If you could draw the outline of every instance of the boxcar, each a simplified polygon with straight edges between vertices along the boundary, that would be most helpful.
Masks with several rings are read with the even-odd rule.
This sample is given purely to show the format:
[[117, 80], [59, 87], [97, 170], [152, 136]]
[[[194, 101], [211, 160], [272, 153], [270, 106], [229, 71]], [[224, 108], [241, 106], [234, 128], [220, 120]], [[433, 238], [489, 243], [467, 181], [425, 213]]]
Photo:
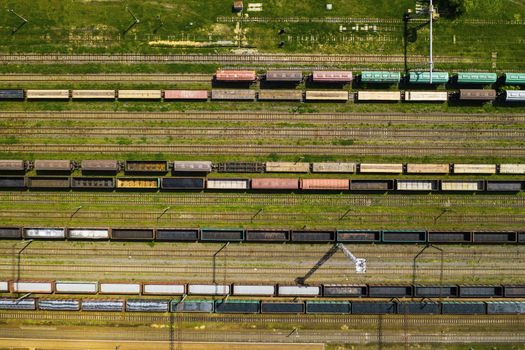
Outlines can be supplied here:
[[226, 190], [224, 189], [233, 190], [242, 190], [249, 189], [250, 181], [249, 179], [218, 179], [208, 178], [207, 183], [207, 189], [217, 189]]
[[323, 297], [345, 297], [349, 298], [358, 297], [364, 297], [368, 295], [368, 289], [366, 285], [342, 284], [323, 284]]
[[212, 171], [213, 167], [212, 162], [208, 161], [173, 161], [173, 172], [198, 172], [207, 173]]
[[302, 91], [298, 90], [260, 90], [258, 93], [258, 99], [261, 101], [302, 101], [303, 97]]
[[23, 281], [17, 280], [19, 281], [14, 281], [10, 282], [10, 291], [13, 293], [32, 293], [45, 294], [49, 294], [53, 293], [54, 289], [54, 283], [51, 281]]
[[290, 162], [266, 162], [266, 172], [289, 172], [306, 173], [310, 171], [310, 163]]
[[66, 237], [64, 228], [24, 228], [23, 233], [23, 237], [27, 239], [65, 239]]
[[266, 81], [273, 82], [301, 82], [303, 79], [303, 75], [302, 71], [292, 70], [268, 70], [266, 73]]
[[463, 181], [459, 180], [457, 181], [445, 180], [441, 180], [441, 190], [444, 191], [484, 191], [484, 181]]
[[126, 161], [125, 166], [125, 171], [131, 173], [166, 173], [168, 170], [168, 165], [166, 161]]
[[72, 98], [75, 99], [105, 99], [114, 100], [116, 97], [116, 91], [114, 90], [72, 90]]
[[459, 98], [460, 100], [473, 101], [490, 101], [495, 100], [496, 96], [496, 91], [492, 89], [486, 89], [488, 90], [480, 89], [460, 89]]
[[403, 164], [377, 164], [361, 163], [359, 168], [359, 172], [362, 173], [386, 173], [399, 174], [403, 172]]
[[292, 230], [291, 233], [291, 241], [296, 242], [331, 242], [335, 241], [335, 231], [321, 230]]
[[439, 185], [438, 180], [396, 180], [396, 189], [399, 191], [435, 191], [439, 190]]
[[267, 230], [259, 229], [261, 230], [245, 230], [245, 238], [247, 242], [286, 242], [289, 240], [289, 236], [290, 232], [287, 230], [275, 230], [271, 229]]
[[306, 314], [347, 314], [351, 313], [351, 303], [346, 301], [342, 302], [326, 301], [306, 301]]
[[475, 285], [463, 285], [459, 287], [459, 296], [463, 298], [482, 298], [499, 297], [503, 297], [503, 286]]
[[487, 181], [486, 186], [486, 190], [492, 192], [518, 192], [524, 190], [525, 190], [525, 181]]
[[87, 299], [83, 299], [81, 305], [82, 311], [110, 312], [117, 312], [124, 311], [125, 304], [124, 300], [112, 299], [95, 299], [91, 300]]
[[198, 236], [199, 230], [197, 229], [156, 229], [156, 241], [191, 241], [195, 242], [198, 240]]
[[16, 299], [18, 298], [0, 298], [0, 310], [36, 310], [36, 299], [32, 298], [28, 298], [21, 300]]
[[380, 242], [381, 238], [381, 231], [367, 230], [337, 230], [336, 234], [337, 242]]
[[164, 90], [164, 100], [206, 100], [209, 98], [209, 94], [208, 90]]
[[126, 311], [131, 312], [169, 312], [169, 300], [147, 299], [127, 299], [126, 302]]
[[391, 83], [389, 84], [399, 83], [401, 79], [401, 72], [379, 71], [362, 71], [361, 74], [361, 82], [366, 83]]
[[159, 188], [159, 178], [133, 178], [125, 177], [123, 178], [116, 178], [116, 188], [121, 189], [146, 189], [151, 190]]
[[255, 190], [259, 189], [270, 190], [295, 190], [299, 189], [299, 180], [296, 178], [252, 178], [251, 183], [251, 188]]
[[28, 100], [33, 99], [38, 99], [59, 100], [68, 100], [70, 96], [69, 95], [69, 90], [41, 90], [30, 89], [26, 90], [26, 96]]
[[499, 169], [499, 173], [504, 174], [525, 174], [525, 164], [500, 164]]
[[105, 228], [69, 228], [68, 231], [68, 235], [67, 235], [69, 239], [81, 239], [88, 240], [109, 239], [110, 235], [109, 229]]
[[457, 82], [460, 84], [491, 84], [496, 83], [497, 79], [497, 73], [479, 72], [459, 72], [457, 75]]
[[45, 311], [80, 311], [80, 300], [70, 299], [38, 299], [38, 309]]
[[356, 169], [356, 163], [342, 163], [329, 162], [325, 163], [312, 163], [312, 172], [317, 173], [355, 173]]
[[448, 72], [432, 72], [432, 82], [430, 78], [431, 77], [430, 72], [426, 71], [414, 71], [409, 73], [409, 82], [412, 84], [446, 84], [449, 80], [449, 76]]
[[22, 160], [0, 160], [0, 171], [19, 172], [24, 172], [26, 167], [25, 166], [25, 162]]
[[353, 81], [353, 75], [351, 71], [314, 71], [312, 74], [312, 82], [329, 83], [347, 83]]
[[188, 190], [205, 189], [205, 178], [184, 177], [180, 177], [172, 178], [166, 177], [168, 178], [161, 178], [161, 189], [166, 190], [177, 190], [181, 189]]
[[214, 300], [190, 300], [180, 301], [172, 300], [170, 310], [172, 312], [179, 312], [202, 313], [210, 313], [214, 312]]
[[456, 285], [448, 286], [431, 286], [419, 285], [414, 287], [415, 291], [413, 292], [415, 297], [427, 298], [456, 297], [458, 296], [459, 289]]
[[260, 302], [253, 300], [238, 300], [228, 299], [230, 300], [223, 301], [219, 300], [215, 301], [215, 313], [242, 313], [246, 314], [253, 313], [260, 313]]
[[78, 189], [102, 189], [106, 190], [115, 188], [115, 179], [110, 177], [73, 177], [71, 180], [71, 187]]
[[429, 243], [467, 243], [472, 242], [472, 232], [462, 231], [429, 231], [427, 234]]
[[100, 282], [100, 294], [118, 294], [127, 295], [136, 294], [140, 294], [141, 290], [141, 283], [122, 283], [118, 282], [114, 283], [110, 282]]
[[186, 293], [186, 288], [185, 284], [161, 283], [143, 283], [142, 288], [142, 293], [146, 295], [182, 295]]
[[401, 91], [358, 91], [357, 96], [357, 101], [401, 101]]
[[218, 70], [215, 75], [215, 79], [218, 81], [229, 82], [254, 82], [257, 78], [256, 72], [253, 70]]
[[421, 302], [403, 302], [397, 304], [397, 313], [400, 314], [441, 314], [441, 306], [438, 302], [428, 301]]
[[26, 188], [26, 184], [25, 177], [21, 176], [17, 177], [0, 177], [0, 188], [9, 189], [22, 189]]
[[456, 174], [495, 174], [496, 172], [496, 165], [492, 164], [454, 164], [453, 167], [453, 173]]
[[374, 298], [393, 298], [411, 297], [413, 293], [412, 286], [404, 285], [368, 285], [368, 293], [369, 297]]
[[449, 173], [450, 169], [450, 168], [449, 164], [416, 164], [410, 163], [408, 164], [407, 165], [407, 174], [444, 174]]
[[70, 172], [72, 169], [72, 164], [70, 160], [35, 160], [34, 164], [34, 168], [38, 173], [39, 171], [46, 172]]
[[405, 100], [412, 102], [446, 102], [448, 99], [448, 92], [444, 91], [405, 91]]
[[265, 163], [261, 162], [224, 162], [222, 163], [218, 163], [217, 167], [217, 171], [220, 172], [245, 173], [258, 173], [265, 172], [266, 168]]
[[352, 314], [396, 314], [396, 303], [388, 301], [383, 302], [373, 301], [359, 301], [357, 302], [352, 302]]
[[124, 228], [111, 228], [111, 239], [114, 240], [154, 240], [154, 229], [146, 229]]
[[346, 91], [337, 91], [307, 90], [305, 94], [305, 101], [340, 101], [345, 102], [349, 100], [349, 93]]
[[272, 296], [276, 295], [276, 287], [273, 285], [243, 285], [233, 284], [233, 295], [240, 296], [240, 295], [245, 296]]
[[279, 302], [261, 301], [261, 313], [291, 313], [300, 314], [305, 312], [305, 306], [304, 302]]
[[302, 190], [349, 190], [349, 179], [300, 179], [300, 186]]
[[161, 98], [161, 90], [118, 90], [118, 99], [123, 99], [148, 100], [160, 100]]
[[23, 100], [24, 98], [24, 90], [20, 89], [1, 89], [0, 92], [0, 100]]
[[509, 85], [525, 85], [525, 73], [505, 73], [504, 75], [505, 79], [505, 83]]
[[83, 172], [102, 172], [115, 173], [119, 171], [119, 162], [116, 160], [83, 160], [81, 163], [81, 168]]
[[510, 231], [477, 231], [473, 233], [473, 242], [476, 243], [517, 243], [517, 236], [516, 232]]
[[230, 285], [210, 284], [188, 284], [188, 294], [191, 295], [226, 295], [230, 294]]
[[353, 191], [388, 191], [394, 189], [394, 180], [350, 180], [350, 189]]
[[256, 96], [255, 90], [245, 89], [212, 89], [212, 94], [211, 96], [212, 100], [241, 100], [254, 101]]
[[216, 242], [243, 241], [244, 239], [244, 229], [216, 229], [202, 228], [201, 231], [201, 237], [200, 237], [202, 241], [218, 241]]
[[514, 102], [521, 103], [525, 102], [525, 91], [521, 90], [506, 90], [505, 93], [505, 102]]
[[55, 281], [55, 292], [61, 294], [96, 294], [98, 291], [98, 282], [92, 281]]
[[521, 301], [486, 301], [487, 309], [487, 314], [525, 314], [525, 302]]
[[0, 239], [17, 239], [22, 238], [22, 229], [18, 227], [0, 227]]
[[426, 231], [422, 230], [383, 230], [382, 233], [382, 241], [386, 243], [386, 242], [397, 243], [422, 243], [426, 242]]
[[307, 296], [311, 297], [313, 296], [317, 296], [321, 295], [321, 288], [318, 286], [306, 286], [298, 285], [294, 286], [278, 285], [278, 295], [288, 297]]

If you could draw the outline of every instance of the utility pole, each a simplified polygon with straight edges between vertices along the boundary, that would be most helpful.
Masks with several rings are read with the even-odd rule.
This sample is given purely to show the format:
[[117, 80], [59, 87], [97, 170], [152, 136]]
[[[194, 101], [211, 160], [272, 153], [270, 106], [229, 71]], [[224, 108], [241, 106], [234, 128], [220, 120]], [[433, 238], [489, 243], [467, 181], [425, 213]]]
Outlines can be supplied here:
[[430, 20], [430, 55], [429, 60], [430, 80], [430, 84], [432, 84], [433, 74], [433, 46], [433, 12], [434, 14], [433, 0], [430, 0], [429, 8]]

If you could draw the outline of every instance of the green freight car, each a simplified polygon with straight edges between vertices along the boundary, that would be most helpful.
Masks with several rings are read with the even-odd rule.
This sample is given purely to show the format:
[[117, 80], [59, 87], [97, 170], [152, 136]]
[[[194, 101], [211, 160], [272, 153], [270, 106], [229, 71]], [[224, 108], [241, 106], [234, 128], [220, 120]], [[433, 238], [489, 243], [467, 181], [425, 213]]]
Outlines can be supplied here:
[[[409, 82], [413, 84], [431, 84], [430, 79], [430, 72], [426, 71], [415, 71], [409, 73]], [[432, 84], [444, 84], [448, 82], [449, 76], [448, 72], [432, 72]]]
[[401, 79], [401, 75], [399, 72], [379, 71], [365, 71], [361, 73], [361, 81], [365, 83], [399, 83]]
[[511, 85], [525, 85], [525, 73], [506, 73], [504, 74], [505, 78], [505, 83]]
[[457, 82], [460, 84], [491, 84], [496, 83], [497, 79], [497, 73], [475, 72], [459, 72], [457, 75]]

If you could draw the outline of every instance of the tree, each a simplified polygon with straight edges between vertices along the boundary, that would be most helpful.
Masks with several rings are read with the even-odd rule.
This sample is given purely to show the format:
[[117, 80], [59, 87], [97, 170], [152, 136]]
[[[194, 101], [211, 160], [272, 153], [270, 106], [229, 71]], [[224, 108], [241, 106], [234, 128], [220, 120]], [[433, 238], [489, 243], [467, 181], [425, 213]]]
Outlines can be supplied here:
[[437, 2], [439, 14], [444, 17], [453, 19], [458, 17], [465, 12], [465, 0], [438, 0]]

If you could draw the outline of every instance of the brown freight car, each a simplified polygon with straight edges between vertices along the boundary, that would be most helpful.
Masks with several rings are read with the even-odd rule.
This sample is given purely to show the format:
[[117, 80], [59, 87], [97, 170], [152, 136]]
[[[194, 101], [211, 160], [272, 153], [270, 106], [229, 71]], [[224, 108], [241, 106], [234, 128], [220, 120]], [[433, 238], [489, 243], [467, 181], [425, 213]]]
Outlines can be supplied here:
[[303, 78], [303, 76], [302, 71], [284, 70], [269, 70], [266, 74], [266, 80], [270, 82], [301, 82]]
[[299, 189], [299, 181], [296, 177], [295, 179], [291, 178], [252, 178], [251, 185], [251, 189], [257, 189], [280, 190], [294, 190]]
[[21, 172], [25, 171], [25, 162], [22, 160], [0, 160], [0, 171]]
[[245, 89], [212, 89], [212, 100], [244, 100], [255, 101], [255, 90]]
[[460, 89], [460, 93], [459, 98], [460, 100], [471, 101], [494, 101], [497, 95], [495, 90], [491, 89]]
[[167, 100], [207, 100], [209, 96], [208, 90], [164, 90], [164, 99]]
[[261, 101], [302, 101], [303, 95], [302, 91], [298, 90], [270, 90], [260, 90], [257, 98]]
[[253, 70], [218, 70], [215, 75], [216, 81], [231, 82], [254, 82], [257, 78], [256, 72]]
[[119, 171], [120, 167], [119, 166], [119, 162], [116, 160], [83, 160], [81, 163], [81, 168], [83, 172], [110, 172], [114, 173]]
[[301, 179], [301, 189], [306, 190], [349, 190], [349, 179]]
[[34, 163], [34, 168], [38, 173], [38, 171], [49, 172], [70, 172], [72, 169], [72, 164], [70, 160], [36, 160]]
[[347, 83], [353, 81], [353, 76], [351, 71], [314, 71], [312, 75], [312, 80], [315, 82], [340, 83]]

